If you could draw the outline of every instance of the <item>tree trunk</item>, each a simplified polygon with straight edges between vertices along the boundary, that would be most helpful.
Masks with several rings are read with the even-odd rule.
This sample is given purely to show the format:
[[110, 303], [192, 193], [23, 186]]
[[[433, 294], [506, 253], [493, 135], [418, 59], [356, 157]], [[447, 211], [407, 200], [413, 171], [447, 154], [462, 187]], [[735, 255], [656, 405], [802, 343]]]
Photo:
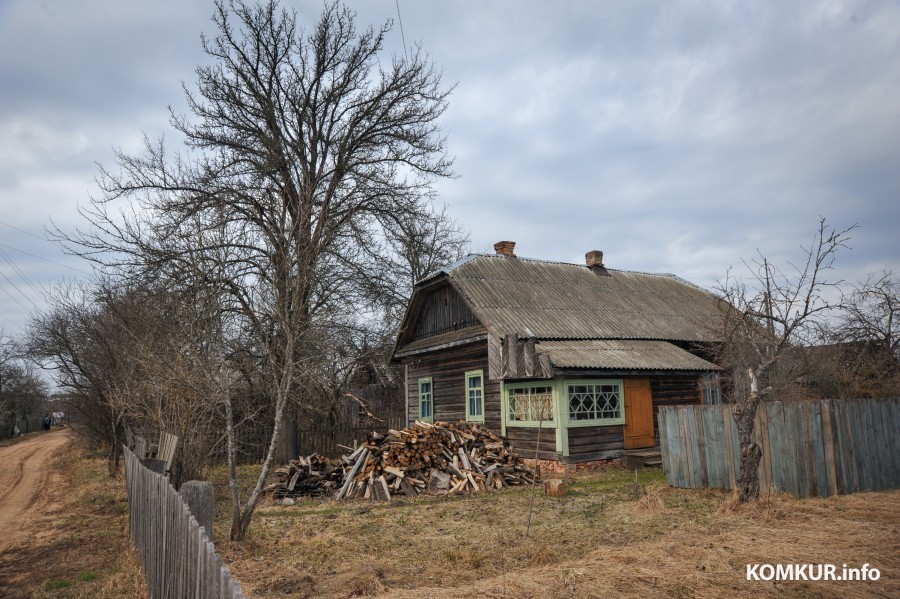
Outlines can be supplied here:
[[745, 503], [759, 498], [760, 488], [758, 470], [762, 454], [761, 448], [753, 439], [756, 412], [760, 401], [759, 393], [753, 392], [747, 400], [734, 409], [734, 419], [738, 432], [740, 452], [740, 471], [737, 483], [740, 503]]
[[298, 457], [300, 452], [299, 443], [298, 426], [299, 426], [297, 409], [295, 401], [288, 401], [284, 411], [284, 417], [281, 425], [280, 440], [275, 458], [279, 464], [285, 464]]

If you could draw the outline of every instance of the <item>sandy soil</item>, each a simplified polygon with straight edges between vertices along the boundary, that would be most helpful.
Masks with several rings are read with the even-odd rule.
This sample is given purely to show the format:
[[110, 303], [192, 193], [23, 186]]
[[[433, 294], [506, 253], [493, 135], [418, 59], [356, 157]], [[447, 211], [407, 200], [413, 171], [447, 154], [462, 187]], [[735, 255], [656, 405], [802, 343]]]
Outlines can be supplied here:
[[0, 553], [12, 552], [27, 546], [41, 537], [41, 524], [47, 514], [57, 510], [54, 494], [47, 492], [55, 475], [51, 467], [52, 456], [68, 442], [68, 431], [61, 429], [47, 433], [31, 435], [19, 442], [11, 445], [0, 447], [0, 532]]

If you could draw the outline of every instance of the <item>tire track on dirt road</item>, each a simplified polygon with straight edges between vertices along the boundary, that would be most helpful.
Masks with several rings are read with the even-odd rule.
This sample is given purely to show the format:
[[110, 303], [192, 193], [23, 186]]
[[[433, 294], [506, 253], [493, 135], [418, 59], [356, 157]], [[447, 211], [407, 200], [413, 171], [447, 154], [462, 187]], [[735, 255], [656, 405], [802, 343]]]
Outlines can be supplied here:
[[53, 432], [34, 435], [15, 444], [0, 448], [0, 532], [0, 552], [4, 552], [25, 542], [36, 533], [41, 516], [45, 509], [45, 497], [43, 492], [50, 476], [50, 462], [55, 454], [67, 443], [69, 437], [66, 430], [58, 430]]

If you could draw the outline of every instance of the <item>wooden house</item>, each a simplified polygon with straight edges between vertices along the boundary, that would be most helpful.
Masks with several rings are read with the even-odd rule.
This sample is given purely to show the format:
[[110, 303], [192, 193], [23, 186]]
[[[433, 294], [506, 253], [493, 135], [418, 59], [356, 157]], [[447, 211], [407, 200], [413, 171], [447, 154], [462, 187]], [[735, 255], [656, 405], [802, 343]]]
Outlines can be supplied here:
[[619, 457], [625, 449], [653, 447], [656, 439], [655, 412], [660, 405], [717, 401], [717, 367], [710, 359], [721, 321], [720, 302], [714, 295], [675, 276], [606, 269], [601, 251], [588, 252], [584, 265], [579, 265], [516, 257], [512, 241], [495, 244], [496, 255], [471, 255], [418, 282], [413, 292], [392, 358], [405, 366], [407, 419], [479, 421], [507, 436], [516, 449], [567, 465]]

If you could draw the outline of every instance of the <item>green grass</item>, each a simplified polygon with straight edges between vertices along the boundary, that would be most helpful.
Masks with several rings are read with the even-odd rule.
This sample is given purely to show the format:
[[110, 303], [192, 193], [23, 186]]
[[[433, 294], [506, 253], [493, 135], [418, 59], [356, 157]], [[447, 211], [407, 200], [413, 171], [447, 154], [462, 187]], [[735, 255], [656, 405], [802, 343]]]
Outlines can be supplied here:
[[59, 590], [67, 588], [71, 586], [71, 582], [67, 580], [61, 579], [63, 580], [55, 580], [48, 582], [47, 587], [50, 590]]

